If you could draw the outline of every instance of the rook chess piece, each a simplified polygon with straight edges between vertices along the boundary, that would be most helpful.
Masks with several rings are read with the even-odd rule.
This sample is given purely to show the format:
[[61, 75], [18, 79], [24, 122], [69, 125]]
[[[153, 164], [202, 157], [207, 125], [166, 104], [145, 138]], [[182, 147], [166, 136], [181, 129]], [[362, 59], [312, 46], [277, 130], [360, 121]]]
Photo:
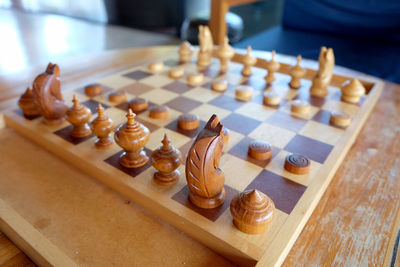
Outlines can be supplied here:
[[162, 142], [162, 146], [152, 152], [151, 157], [151, 163], [153, 167], [158, 171], [154, 173], [154, 181], [162, 185], [172, 185], [177, 183], [179, 179], [180, 175], [179, 171], [175, 169], [177, 169], [181, 163], [181, 152], [174, 147], [170, 145], [170, 141], [166, 134], [165, 134]]
[[341, 98], [343, 101], [351, 103], [356, 104], [359, 102], [361, 95], [362, 97], [365, 93], [365, 89], [364, 87], [358, 79], [355, 78], [350, 81], [346, 81], [342, 86], [341, 88], [342, 94]]
[[255, 190], [248, 190], [238, 194], [233, 198], [230, 204], [230, 210], [233, 218], [233, 222], [236, 227], [241, 231], [245, 233], [252, 234], [256, 234], [264, 232], [267, 229], [268, 225], [273, 218], [275, 210], [275, 206], [272, 200], [267, 196], [259, 191], [254, 189]]
[[143, 166], [147, 163], [149, 159], [146, 154], [143, 148], [148, 141], [150, 134], [148, 128], [140, 123], [135, 121], [135, 115], [130, 108], [126, 116], [127, 118], [127, 122], [118, 127], [114, 135], [115, 142], [125, 151], [121, 154], [119, 162], [123, 166], [129, 168], [137, 168]]
[[22, 94], [18, 102], [19, 107], [20, 107], [23, 112], [23, 115], [28, 119], [37, 117], [40, 115], [39, 111], [34, 102], [32, 90], [29, 88], [27, 88], [24, 94]]
[[234, 55], [235, 54], [233, 49], [232, 48], [229, 44], [229, 42], [228, 37], [225, 36], [223, 45], [217, 50], [217, 55], [220, 60], [220, 73], [224, 73], [228, 70], [229, 66], [229, 62]]
[[73, 101], [73, 105], [67, 112], [67, 120], [73, 125], [73, 129], [71, 133], [71, 136], [75, 138], [82, 138], [91, 135], [91, 130], [88, 124], [88, 120], [89, 121], [92, 114], [90, 110], [85, 106], [79, 103], [79, 101], [76, 96], [75, 94], [73, 97], [72, 103]]
[[51, 125], [55, 124], [59, 124], [65, 120], [65, 115], [69, 107], [64, 103], [61, 92], [59, 75], [60, 77], [60, 71], [58, 65], [49, 63], [45, 72], [36, 77], [33, 83], [33, 97], [35, 105], [38, 109], [40, 114], [44, 117], [45, 121], [44, 122]]
[[214, 208], [222, 205], [225, 199], [225, 192], [224, 185], [225, 179], [224, 174], [220, 168], [219, 170], [219, 162], [223, 147], [223, 127], [219, 122], [216, 115], [213, 115], [208, 122], [203, 130], [198, 135], [191, 147], [187, 156], [185, 169], [187, 182], [189, 190], [189, 198], [192, 203], [201, 208]]
[[97, 109], [98, 116], [91, 124], [91, 128], [93, 132], [98, 138], [95, 142], [96, 149], [97, 148], [107, 148], [113, 144], [113, 142], [110, 136], [110, 134], [114, 127], [113, 121], [108, 117], [104, 114], [104, 110], [103, 106], [99, 103]]
[[290, 69], [289, 74], [292, 78], [289, 84], [290, 87], [296, 89], [300, 88], [301, 86], [301, 78], [303, 78], [306, 72], [306, 70], [305, 69], [301, 67], [300, 62], [302, 58], [301, 55], [298, 55], [297, 59], [297, 63], [295, 66]]
[[324, 45], [321, 49], [319, 57], [319, 68], [312, 82], [312, 85], [310, 89], [310, 95], [318, 97], [326, 97], [328, 93], [327, 87], [331, 80], [333, 72], [334, 64], [334, 54], [332, 48], [327, 49]]
[[264, 79], [265, 79], [266, 82], [270, 84], [274, 81], [275, 81], [275, 77], [274, 73], [280, 70], [280, 63], [276, 61], [275, 62], [275, 57], [276, 53], [274, 49], [271, 54], [271, 60], [267, 62], [266, 67], [266, 68], [268, 72]]
[[179, 62], [182, 63], [186, 63], [190, 62], [193, 51], [191, 44], [189, 42], [185, 41], [186, 42], [183, 42], [179, 49], [178, 54], [179, 52]]
[[243, 58], [242, 62], [244, 66], [241, 72], [243, 76], [251, 76], [252, 74], [252, 66], [254, 66], [256, 64], [257, 60], [258, 59], [250, 55], [252, 50], [251, 46], [248, 46], [247, 51], [247, 53]]

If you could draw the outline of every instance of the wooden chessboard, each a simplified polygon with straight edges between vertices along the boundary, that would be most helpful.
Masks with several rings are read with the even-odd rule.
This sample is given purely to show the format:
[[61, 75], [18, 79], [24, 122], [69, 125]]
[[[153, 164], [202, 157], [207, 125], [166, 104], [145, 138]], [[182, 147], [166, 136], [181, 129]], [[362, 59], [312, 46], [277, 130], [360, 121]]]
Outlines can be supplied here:
[[[245, 79], [240, 73], [242, 65], [238, 63], [231, 63], [228, 73], [220, 76], [218, 60], [213, 59], [211, 67], [205, 71], [205, 82], [200, 86], [190, 86], [186, 84], [187, 73], [197, 71], [195, 61], [184, 65], [186, 74], [182, 79], [174, 80], [168, 77], [168, 70], [178, 65], [178, 54], [162, 58], [166, 68], [160, 73], [155, 74], [148, 71], [147, 66], [149, 62], [128, 69], [98, 81], [103, 87], [103, 94], [90, 99], [85, 95], [83, 87], [63, 92], [64, 99], [71, 104], [73, 94], [95, 114], [97, 104], [102, 103], [108, 116], [113, 119], [116, 125], [124, 122], [129, 102], [116, 105], [108, 101], [108, 93], [123, 89], [128, 95], [128, 101], [137, 96], [147, 99], [151, 104], [163, 104], [170, 107], [170, 116], [163, 120], [150, 119], [147, 111], [137, 114], [136, 120], [148, 127], [151, 132], [150, 139], [145, 148], [147, 154], [161, 145], [162, 136], [167, 133], [173, 145], [180, 149], [185, 158], [194, 138], [213, 113], [217, 114], [223, 125], [230, 130], [230, 137], [220, 161], [220, 167], [225, 174], [226, 201], [223, 205], [215, 209], [205, 210], [196, 207], [188, 200], [184, 166], [180, 166], [181, 177], [180, 182], [171, 187], [163, 187], [153, 182], [154, 169], [149, 164], [137, 169], [123, 168], [118, 161], [121, 149], [116, 145], [107, 150], [97, 150], [94, 146], [95, 136], [76, 140], [70, 137], [71, 126], [66, 122], [57, 126], [49, 126], [42, 123], [42, 118], [26, 119], [18, 108], [5, 112], [6, 124], [94, 177], [123, 195], [136, 202], [196, 239], [235, 262], [242, 264], [253, 264], [262, 259], [271, 266], [281, 263], [299, 234], [366, 120], [382, 90], [382, 83], [378, 80], [370, 78], [361, 81], [367, 90], [367, 95], [363, 97], [358, 105], [345, 103], [340, 100], [340, 84], [351, 78], [334, 74], [327, 98], [321, 99], [309, 96], [309, 88], [315, 71], [308, 69], [300, 89], [296, 90], [288, 88], [290, 78], [287, 74], [290, 66], [283, 63], [272, 88], [282, 96], [283, 101], [276, 107], [268, 107], [262, 104], [263, 100], [262, 94], [266, 87], [265, 80], [265, 60], [259, 60], [250, 77]], [[245, 234], [234, 227], [229, 209], [230, 202], [235, 194], [246, 189], [257, 189], [268, 195], [275, 202], [276, 214], [265, 233], [254, 235]], [[311, 173], [304, 175], [293, 175], [283, 168], [286, 155], [293, 152], [307, 156], [311, 161]], [[247, 156], [248, 143], [255, 139], [265, 140], [273, 146], [273, 156], [269, 162], [257, 161]], [[184, 113], [196, 113], [201, 120], [199, 129], [191, 132], [183, 131], [177, 128], [177, 117]], [[353, 119], [351, 125], [345, 129], [331, 126], [329, 122], [330, 111], [341, 111], [351, 115]], [[311, 109], [310, 114], [301, 118], [290, 113], [290, 101], [300, 99], [310, 101]], [[240, 84], [251, 85], [254, 89], [254, 96], [250, 102], [240, 102], [234, 99], [235, 87]], [[229, 84], [226, 92], [220, 93], [210, 90], [210, 83], [216, 79], [227, 79]], [[242, 56], [236, 53], [234, 61], [239, 62]]]

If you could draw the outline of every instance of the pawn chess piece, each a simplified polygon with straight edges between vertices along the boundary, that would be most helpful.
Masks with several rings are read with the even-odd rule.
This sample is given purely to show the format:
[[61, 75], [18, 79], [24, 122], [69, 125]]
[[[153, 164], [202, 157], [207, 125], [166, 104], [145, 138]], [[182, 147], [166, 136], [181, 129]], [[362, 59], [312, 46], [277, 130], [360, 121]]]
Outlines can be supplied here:
[[319, 57], [319, 68], [312, 82], [312, 86], [310, 88], [310, 94], [313, 96], [320, 97], [322, 98], [327, 96], [328, 92], [327, 88], [331, 80], [333, 72], [334, 64], [334, 54], [332, 48], [327, 49], [324, 45], [321, 49]]
[[276, 61], [275, 62], [275, 57], [276, 53], [274, 49], [271, 54], [271, 60], [267, 62], [266, 67], [266, 68], [268, 72], [264, 79], [265, 79], [266, 82], [270, 84], [274, 81], [275, 81], [275, 77], [274, 73], [280, 70], [280, 63]]
[[251, 46], [248, 46], [247, 51], [247, 53], [243, 58], [242, 62], [244, 66], [241, 72], [243, 76], [251, 76], [252, 74], [252, 66], [254, 66], [256, 64], [257, 60], [258, 59], [250, 55], [252, 50]]
[[355, 78], [350, 81], [346, 81], [342, 86], [341, 88], [342, 94], [341, 99], [346, 102], [357, 104], [360, 100], [361, 96], [365, 95], [365, 89], [364, 87], [358, 79]]
[[22, 94], [18, 102], [19, 107], [20, 107], [23, 112], [23, 114], [26, 118], [31, 119], [40, 116], [40, 115], [39, 111], [34, 102], [32, 90], [29, 88], [27, 88], [24, 94]]
[[60, 71], [59, 66], [55, 64], [49, 63], [45, 72], [36, 77], [33, 83], [33, 90], [32, 88], [34, 102], [40, 113], [44, 118], [44, 123], [51, 125], [58, 124], [62, 123], [65, 119], [65, 115], [69, 107], [65, 104], [61, 92], [60, 75]]
[[113, 121], [108, 117], [104, 114], [104, 109], [102, 105], [98, 104], [97, 110], [98, 116], [91, 124], [91, 129], [93, 132], [98, 138], [95, 142], [95, 147], [101, 149], [110, 147], [113, 143], [112, 138], [111, 140], [110, 134], [112, 131], [114, 127]]
[[235, 54], [233, 48], [229, 45], [229, 41], [227, 36], [225, 36], [223, 45], [217, 50], [217, 57], [219, 58], [220, 62], [220, 73], [224, 73], [228, 70], [229, 66], [229, 62]]
[[140, 123], [135, 121], [135, 115], [130, 108], [126, 116], [127, 122], [118, 127], [114, 135], [115, 142], [125, 151], [121, 154], [119, 162], [123, 166], [129, 168], [137, 168], [143, 166], [147, 163], [149, 159], [146, 154], [143, 148], [149, 139], [150, 133], [147, 127], [146, 127]]
[[300, 54], [297, 58], [297, 64], [289, 70], [289, 74], [292, 78], [289, 84], [290, 87], [296, 89], [300, 88], [301, 86], [301, 80], [305, 75], [306, 71], [305, 69], [301, 67], [300, 63], [302, 58]]
[[186, 41], [180, 46], [178, 53], [179, 53], [179, 62], [182, 63], [188, 63], [190, 62], [193, 51], [193, 49], [190, 43]]
[[79, 101], [76, 96], [75, 94], [73, 97], [72, 103], [73, 101], [73, 105], [67, 112], [67, 120], [73, 125], [73, 129], [71, 133], [71, 136], [75, 138], [82, 138], [91, 135], [92, 132], [88, 124], [88, 120], [89, 121], [92, 114], [89, 108], [79, 103]]
[[165, 133], [163, 141], [162, 142], [162, 146], [152, 152], [151, 157], [151, 163], [153, 167], [158, 171], [155, 172], [153, 177], [155, 182], [162, 185], [172, 185], [177, 183], [180, 176], [180, 172], [176, 169], [180, 166], [181, 162], [181, 152], [174, 147], [170, 145], [170, 140]]
[[267, 196], [259, 191], [254, 189], [255, 190], [248, 190], [238, 194], [233, 198], [230, 204], [230, 210], [233, 218], [233, 222], [236, 227], [241, 231], [245, 233], [252, 234], [256, 234], [264, 232], [267, 228], [270, 222], [274, 218], [275, 207], [274, 202]]
[[224, 185], [225, 179], [224, 174], [220, 168], [219, 170], [219, 161], [221, 156], [224, 143], [223, 136], [223, 127], [219, 122], [217, 116], [213, 115], [208, 122], [203, 130], [198, 135], [191, 147], [187, 155], [185, 170], [187, 183], [189, 190], [189, 200], [198, 207], [208, 209], [217, 207], [223, 204], [225, 197], [225, 192]]

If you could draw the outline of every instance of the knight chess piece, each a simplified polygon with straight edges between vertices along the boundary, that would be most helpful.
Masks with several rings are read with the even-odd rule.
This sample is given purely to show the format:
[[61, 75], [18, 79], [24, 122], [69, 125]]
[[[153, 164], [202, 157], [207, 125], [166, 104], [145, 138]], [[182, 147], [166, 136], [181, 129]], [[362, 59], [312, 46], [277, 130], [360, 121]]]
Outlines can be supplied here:
[[29, 88], [27, 88], [25, 92], [21, 96], [18, 102], [18, 104], [22, 111], [24, 116], [29, 119], [30, 118], [34, 118], [40, 116], [40, 114], [39, 110], [36, 106], [34, 102], [32, 90]]
[[125, 151], [121, 154], [119, 162], [123, 166], [129, 168], [137, 168], [143, 166], [147, 163], [149, 159], [146, 154], [143, 148], [149, 140], [150, 133], [147, 127], [146, 127], [140, 123], [135, 121], [135, 115], [130, 108], [126, 116], [127, 122], [118, 127], [114, 135], [115, 142]]
[[45, 72], [41, 74], [36, 77], [33, 83], [33, 98], [35, 105], [38, 109], [40, 114], [45, 118], [44, 122], [50, 125], [59, 124], [65, 120], [65, 115], [69, 107], [65, 104], [61, 92], [60, 75], [60, 71], [59, 66], [55, 64], [49, 63]]
[[342, 85], [341, 90], [342, 93], [341, 98], [343, 101], [351, 103], [356, 104], [360, 101], [361, 95], [362, 97], [365, 93], [365, 89], [364, 87], [358, 79], [355, 78], [350, 81], [347, 81]]
[[185, 170], [187, 183], [189, 190], [189, 198], [192, 203], [201, 208], [210, 209], [222, 205], [225, 199], [225, 192], [224, 185], [225, 179], [224, 174], [220, 168], [219, 170], [219, 161], [221, 156], [224, 143], [223, 132], [223, 126], [219, 122], [217, 116], [214, 114], [207, 123], [203, 130], [198, 135], [191, 147], [187, 155]]
[[238, 194], [233, 198], [230, 204], [230, 210], [233, 218], [233, 222], [236, 227], [241, 231], [245, 233], [252, 234], [256, 234], [264, 232], [267, 228], [274, 216], [275, 210], [275, 206], [273, 201], [267, 196], [259, 191], [255, 189], [253, 190], [248, 190]]
[[305, 69], [301, 67], [300, 63], [302, 58], [301, 55], [298, 55], [296, 65], [289, 70], [289, 74], [292, 78], [290, 82], [289, 81], [289, 86], [292, 88], [297, 89], [301, 87], [301, 80], [305, 75], [306, 71]]
[[182, 63], [186, 63], [190, 62], [193, 51], [193, 49], [190, 43], [186, 41], [184, 42], [183, 42], [179, 49], [178, 54], [179, 52], [179, 62]]
[[174, 147], [170, 145], [170, 140], [165, 133], [163, 141], [162, 142], [162, 146], [152, 152], [151, 157], [151, 163], [153, 167], [158, 171], [155, 172], [153, 177], [155, 182], [162, 185], [172, 185], [177, 183], [180, 177], [180, 173], [177, 169], [180, 165], [182, 160], [181, 159], [181, 152]]
[[244, 56], [242, 61], [243, 65], [243, 70], [242, 68], [241, 74], [244, 76], [251, 76], [252, 74], [252, 67], [256, 64], [257, 60], [258, 59], [250, 55], [252, 50], [251, 46], [248, 46], [246, 55]]
[[276, 53], [274, 49], [271, 54], [271, 60], [267, 62], [266, 67], [266, 68], [268, 72], [264, 79], [269, 84], [271, 84], [274, 80], [275, 82], [275, 72], [279, 71], [280, 67], [280, 63], [275, 60], [275, 57]]
[[220, 73], [224, 73], [228, 70], [229, 66], [229, 62], [235, 54], [233, 48], [229, 45], [229, 41], [227, 36], [225, 36], [224, 41], [224, 42], [219, 48], [217, 51], [217, 57], [219, 58], [220, 62]]
[[102, 105], [98, 104], [97, 110], [98, 116], [91, 124], [91, 129], [93, 132], [98, 138], [95, 142], [95, 147], [101, 149], [110, 147], [113, 143], [112, 138], [111, 140], [110, 134], [114, 128], [114, 124], [112, 120], [104, 114], [104, 109]]
[[211, 59], [212, 55], [213, 43], [212, 36], [208, 26], [204, 26], [200, 25], [199, 28], [199, 35], [198, 35], [200, 50], [198, 54], [198, 59], [197, 63], [200, 68], [205, 68], [211, 65]]
[[88, 124], [88, 120], [89, 121], [92, 114], [90, 110], [85, 106], [81, 104], [80, 103], [75, 94], [73, 97], [72, 103], [73, 101], [73, 105], [67, 112], [67, 120], [73, 125], [73, 129], [71, 133], [71, 136], [75, 138], [82, 138], [91, 135], [92, 132]]
[[332, 78], [334, 65], [334, 60], [335, 62], [333, 50], [332, 48], [327, 48], [323, 46], [321, 49], [319, 57], [319, 68], [312, 82], [312, 86], [310, 88], [310, 95], [318, 97], [325, 97], [329, 94], [327, 88]]

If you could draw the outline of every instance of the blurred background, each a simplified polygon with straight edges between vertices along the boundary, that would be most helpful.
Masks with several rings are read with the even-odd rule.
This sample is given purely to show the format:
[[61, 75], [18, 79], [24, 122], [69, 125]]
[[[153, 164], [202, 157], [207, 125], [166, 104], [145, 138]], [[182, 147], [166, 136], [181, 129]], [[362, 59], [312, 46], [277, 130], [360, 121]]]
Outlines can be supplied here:
[[[87, 0], [83, 1], [63, 0], [0, 0], [0, 75], [22, 71], [39, 64], [44, 64], [50, 61], [55, 62], [63, 58], [76, 57], [105, 50], [147, 46], [180, 44], [184, 40], [188, 40], [193, 44], [197, 44], [197, 29], [200, 24], [205, 25], [209, 23], [211, 7], [224, 0]], [[245, 48], [249, 45], [258, 50], [275, 50], [279, 53], [293, 55], [302, 54], [304, 58], [317, 59], [321, 45], [334, 48], [337, 64], [389, 80], [400, 83], [400, 0], [267, 0], [263, 1], [249, 0], [235, 0], [226, 14], [225, 19], [231, 44], [238, 48]]]

